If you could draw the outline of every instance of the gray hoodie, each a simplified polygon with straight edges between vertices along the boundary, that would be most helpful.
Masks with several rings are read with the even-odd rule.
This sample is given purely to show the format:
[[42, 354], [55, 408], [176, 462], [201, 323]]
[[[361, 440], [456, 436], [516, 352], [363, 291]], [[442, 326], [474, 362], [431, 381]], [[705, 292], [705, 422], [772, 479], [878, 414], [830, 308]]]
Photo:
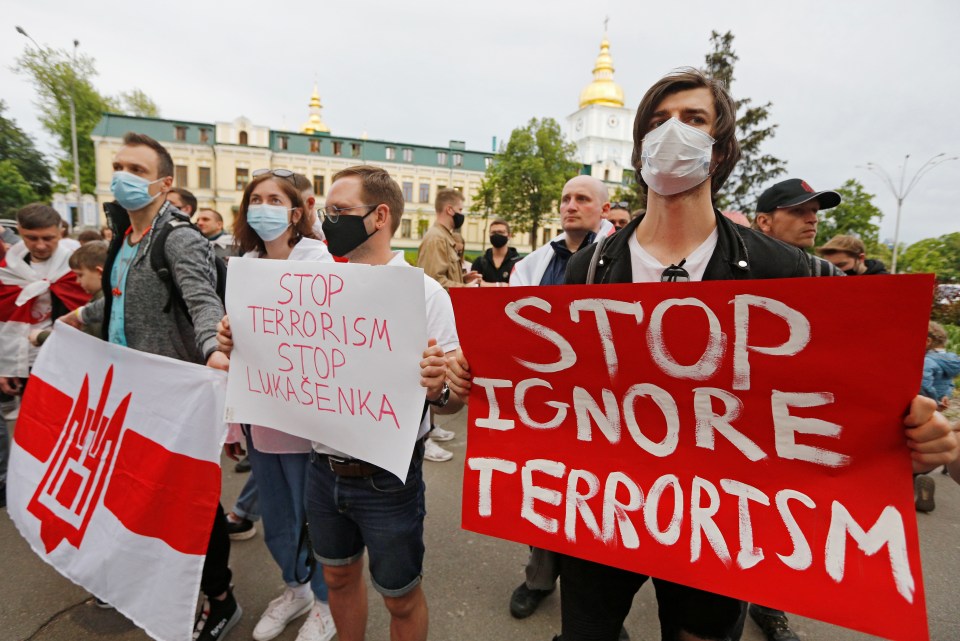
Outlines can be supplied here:
[[[166, 238], [165, 257], [189, 311], [189, 317], [178, 304], [173, 304], [169, 312], [162, 311], [168, 300], [168, 288], [149, 264], [150, 250], [155, 234], [149, 232], [139, 244], [135, 257], [126, 277], [125, 291], [121, 297], [113, 299], [112, 304], [124, 304], [124, 327], [127, 346], [142, 351], [203, 365], [211, 353], [217, 349], [216, 325], [226, 312], [216, 292], [216, 272], [211, 244], [198, 231], [184, 227], [173, 231]], [[105, 312], [106, 297], [83, 307], [80, 319], [85, 323], [102, 322], [107, 336], [109, 318]], [[172, 204], [165, 203], [155, 219], [152, 229], [159, 229], [171, 219]], [[107, 264], [111, 265], [120, 247], [119, 241], [111, 244]], [[111, 294], [109, 287], [104, 287], [105, 297]], [[109, 274], [105, 271], [105, 283], [109, 283]]]

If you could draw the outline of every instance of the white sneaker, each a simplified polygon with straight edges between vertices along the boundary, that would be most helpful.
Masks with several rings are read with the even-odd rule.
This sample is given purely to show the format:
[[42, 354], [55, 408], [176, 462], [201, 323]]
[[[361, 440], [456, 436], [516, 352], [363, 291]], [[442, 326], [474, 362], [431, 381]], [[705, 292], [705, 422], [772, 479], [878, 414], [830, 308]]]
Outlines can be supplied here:
[[308, 592], [308, 597], [298, 597], [293, 589], [287, 587], [282, 595], [270, 601], [253, 632], [253, 638], [257, 641], [268, 641], [281, 634], [289, 622], [309, 611], [313, 605], [314, 599], [312, 592]]
[[444, 449], [435, 443], [432, 438], [427, 438], [425, 443], [424, 458], [427, 460], [435, 462], [442, 462], [447, 461], [453, 458], [453, 453]]
[[436, 442], [444, 442], [449, 441], [455, 438], [455, 433], [441, 428], [435, 425], [429, 434], [430, 439]]
[[336, 628], [328, 604], [320, 601], [315, 601], [306, 620], [299, 631], [296, 641], [328, 641], [336, 635]]

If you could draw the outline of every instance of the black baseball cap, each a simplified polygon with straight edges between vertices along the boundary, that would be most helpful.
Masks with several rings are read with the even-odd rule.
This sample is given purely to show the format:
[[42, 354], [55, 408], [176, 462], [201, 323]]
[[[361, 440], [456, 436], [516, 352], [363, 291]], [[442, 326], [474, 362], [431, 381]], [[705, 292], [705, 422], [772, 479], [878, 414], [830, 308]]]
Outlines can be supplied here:
[[764, 191], [758, 199], [756, 211], [760, 213], [770, 213], [779, 208], [792, 207], [817, 198], [821, 210], [833, 208], [840, 204], [842, 198], [836, 191], [816, 191], [805, 181], [801, 179], [788, 179], [775, 184]]

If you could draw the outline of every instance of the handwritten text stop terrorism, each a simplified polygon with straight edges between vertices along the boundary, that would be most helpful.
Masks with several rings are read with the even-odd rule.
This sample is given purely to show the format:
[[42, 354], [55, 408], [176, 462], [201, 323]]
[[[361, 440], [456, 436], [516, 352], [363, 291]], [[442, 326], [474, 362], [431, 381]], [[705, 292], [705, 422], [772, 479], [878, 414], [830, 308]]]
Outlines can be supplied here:
[[389, 322], [387, 318], [337, 314], [332, 311], [336, 296], [344, 292], [344, 279], [336, 273], [285, 273], [280, 276], [275, 304], [270, 306], [250, 305], [246, 306], [252, 333], [290, 338], [276, 345], [276, 367], [267, 369], [246, 366], [247, 391], [314, 408], [319, 412], [365, 416], [378, 423], [391, 421], [399, 430], [399, 422], [388, 394], [380, 391], [353, 386], [340, 386], [337, 381], [338, 372], [348, 366], [350, 351], [360, 350], [392, 352]]

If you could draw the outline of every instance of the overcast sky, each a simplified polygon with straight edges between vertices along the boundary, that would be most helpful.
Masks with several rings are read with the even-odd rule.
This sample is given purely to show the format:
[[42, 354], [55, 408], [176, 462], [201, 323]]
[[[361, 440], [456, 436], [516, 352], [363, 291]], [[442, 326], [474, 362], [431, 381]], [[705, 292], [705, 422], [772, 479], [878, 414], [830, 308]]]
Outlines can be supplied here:
[[[38, 42], [67, 49], [78, 38], [81, 51], [96, 58], [98, 88], [108, 95], [139, 87], [158, 103], [162, 117], [210, 122], [244, 116], [272, 128], [296, 129], [308, 116], [307, 104], [315, 79], [319, 84], [325, 120], [335, 134], [444, 146], [451, 139], [465, 140], [468, 148], [486, 150], [532, 117], [564, 118], [577, 109], [579, 92], [589, 82], [607, 14], [616, 79], [624, 89], [628, 107], [635, 108], [647, 87], [672, 68], [703, 63], [711, 30], [734, 32], [737, 55], [734, 96], [772, 102], [772, 120], [780, 126], [765, 150], [787, 161], [789, 176], [804, 178], [817, 189], [835, 188], [851, 177], [861, 181], [884, 212], [880, 237], [893, 238], [896, 200], [880, 180], [862, 166], [871, 160], [897, 176], [905, 154], [912, 154], [907, 176], [937, 152], [960, 156], [960, 127], [952, 115], [960, 102], [957, 65], [960, 60], [960, 3], [948, 0], [888, 1], [729, 1], [658, 3], [614, 1], [484, 2], [285, 2], [156, 2], [48, 0], [12, 0], [0, 18], [0, 97], [8, 104], [8, 113], [49, 152], [54, 148], [38, 124], [33, 89], [27, 78], [9, 69], [28, 43], [13, 30], [19, 24]], [[960, 160], [933, 169], [904, 202], [900, 240], [909, 242], [960, 230]]]

